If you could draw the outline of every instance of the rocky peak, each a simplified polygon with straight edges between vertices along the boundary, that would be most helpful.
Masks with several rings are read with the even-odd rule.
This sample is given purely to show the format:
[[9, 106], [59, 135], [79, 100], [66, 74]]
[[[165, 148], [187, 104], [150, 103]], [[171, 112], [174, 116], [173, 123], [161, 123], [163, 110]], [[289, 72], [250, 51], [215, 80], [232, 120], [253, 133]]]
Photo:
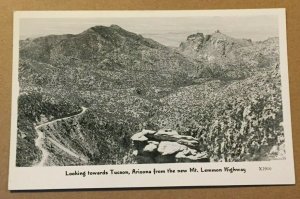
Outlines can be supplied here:
[[110, 33], [115, 30], [120, 29], [122, 29], [118, 26], [116, 25], [106, 26], [100, 25], [98, 26], [94, 26], [90, 28], [86, 31], [84, 32], [95, 32], [100, 34], [110, 32]]
[[199, 32], [188, 36], [186, 40], [187, 42], [190, 41], [197, 42], [202, 41], [200, 42], [207, 41], [213, 36], [214, 37], [227, 37], [226, 35], [222, 33], [218, 30], [217, 30], [212, 34], [203, 35], [205, 34], [203, 33], [199, 33]]
[[193, 41], [200, 38], [201, 39], [205, 38], [204, 37], [204, 34], [202, 33], [197, 33], [195, 34], [189, 35], [187, 38], [188, 41]]
[[229, 44], [232, 43], [238, 44], [246, 42], [246, 39], [237, 39], [229, 36], [223, 33], [218, 30], [216, 31], [212, 34], [211, 33], [211, 37], [210, 42], [214, 42], [220, 40], [224, 41]]
[[191, 136], [180, 135], [177, 131], [170, 129], [162, 129], [158, 131], [144, 130], [140, 132], [133, 135], [131, 139], [135, 148], [134, 154], [138, 163], [163, 163], [186, 162], [208, 162], [207, 153], [203, 151], [199, 151], [199, 141], [195, 138]]
[[225, 56], [233, 50], [237, 48], [248, 46], [252, 44], [251, 40], [233, 38], [223, 33], [219, 30], [217, 30], [212, 34], [205, 35], [202, 33], [198, 33], [190, 35], [187, 37], [186, 41], [181, 43], [179, 47], [179, 50], [184, 54], [188, 56], [204, 58], [202, 57], [208, 57], [212, 58], [221, 57]]
[[[100, 26], [94, 26], [88, 29], [81, 34], [92, 33], [96, 33], [102, 36], [104, 35], [108, 35], [112, 36], [116, 34], [125, 35], [129, 33], [129, 32], [117, 25], [113, 24], [109, 26], [98, 25]], [[127, 36], [129, 36], [128, 34]]]
[[118, 30], [125, 30], [119, 26], [115, 24], [111, 24], [113, 25], [109, 26], [110, 28]]

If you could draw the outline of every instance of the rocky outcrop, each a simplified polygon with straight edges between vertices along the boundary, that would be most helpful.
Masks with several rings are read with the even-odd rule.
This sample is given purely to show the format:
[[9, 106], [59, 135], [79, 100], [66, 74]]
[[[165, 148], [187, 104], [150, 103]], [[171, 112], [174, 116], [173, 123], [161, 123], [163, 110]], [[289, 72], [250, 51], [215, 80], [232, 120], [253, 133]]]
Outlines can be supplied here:
[[158, 131], [153, 131], [145, 129], [133, 135], [131, 139], [136, 150], [132, 153], [135, 155], [137, 163], [163, 163], [186, 162], [209, 162], [206, 152], [198, 151], [199, 147], [199, 141], [195, 138], [191, 136], [187, 136], [178, 134], [178, 132], [170, 129], [162, 129]]
[[208, 59], [223, 58], [228, 55], [232, 51], [236, 49], [238, 49], [242, 47], [252, 46], [252, 43], [253, 44], [251, 40], [243, 39], [238, 39], [230, 37], [222, 33], [218, 30], [212, 34], [208, 35], [204, 35], [203, 33], [199, 33], [193, 34], [187, 37], [186, 41], [181, 43], [178, 50], [187, 56], [191, 56], [195, 58]]

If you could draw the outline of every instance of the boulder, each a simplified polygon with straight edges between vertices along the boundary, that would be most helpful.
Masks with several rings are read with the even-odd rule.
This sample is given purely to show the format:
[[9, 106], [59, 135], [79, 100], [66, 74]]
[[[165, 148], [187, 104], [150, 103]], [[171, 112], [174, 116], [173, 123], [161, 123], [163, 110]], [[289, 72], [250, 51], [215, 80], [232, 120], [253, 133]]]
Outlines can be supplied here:
[[190, 162], [188, 158], [186, 157], [188, 156], [183, 153], [185, 152], [178, 152], [175, 156], [176, 162]]
[[196, 149], [199, 149], [199, 141], [195, 138], [191, 136], [180, 135], [177, 131], [169, 129], [162, 129], [156, 132], [156, 131], [149, 130], [143, 129], [141, 132], [134, 134], [131, 138], [132, 141], [136, 150], [132, 153], [135, 155], [137, 163], [163, 163], [186, 162], [209, 162], [209, 158], [207, 157], [207, 153], [203, 152], [201, 153]]
[[158, 152], [159, 152], [163, 155], [169, 155], [174, 154], [180, 151], [187, 150], [187, 147], [178, 143], [174, 142], [167, 141], [164, 141], [160, 142], [160, 143], [158, 147]]
[[182, 151], [184, 155], [188, 156], [191, 155], [195, 155], [199, 152], [197, 150], [189, 148], [185, 149], [187, 150]]
[[144, 147], [143, 151], [146, 152], [153, 153], [151, 152], [156, 152], [158, 147], [158, 141], [157, 144], [153, 143], [150, 143]]
[[196, 154], [196, 158], [199, 159], [197, 160], [204, 159], [208, 158], [208, 156], [207, 152], [199, 152]]
[[178, 152], [175, 157], [176, 158], [176, 162], [209, 162], [208, 156], [206, 152], [199, 153], [198, 151], [195, 155], [190, 154], [192, 155], [190, 155], [185, 153], [185, 151], [180, 151], [182, 152]]
[[199, 144], [199, 142], [195, 140], [180, 139], [176, 141], [178, 142], [177, 143], [188, 146], [189, 147], [193, 148], [197, 148]]
[[140, 155], [140, 152], [141, 154], [144, 148], [148, 143], [147, 140], [148, 142], [148, 138], [144, 136], [144, 133], [143, 135], [141, 131], [140, 133], [137, 133], [132, 136], [131, 139], [133, 142], [133, 144], [136, 150], [137, 149]]
[[131, 138], [131, 140], [139, 142], [144, 142], [148, 140], [148, 139], [144, 134], [143, 132], [141, 132], [134, 134]]
[[153, 137], [158, 140], [167, 141], [172, 141], [177, 142], [180, 144], [188, 146], [194, 148], [198, 147], [199, 141], [195, 138], [191, 136], [179, 135], [176, 131], [168, 129], [161, 129], [163, 130], [159, 130], [157, 133], [153, 134]]
[[143, 129], [141, 132], [144, 136], [150, 136], [156, 133], [156, 131]]
[[177, 141], [179, 139], [179, 135], [178, 132], [170, 129], [162, 129], [158, 131], [152, 136], [155, 138], [155, 139], [165, 141]]

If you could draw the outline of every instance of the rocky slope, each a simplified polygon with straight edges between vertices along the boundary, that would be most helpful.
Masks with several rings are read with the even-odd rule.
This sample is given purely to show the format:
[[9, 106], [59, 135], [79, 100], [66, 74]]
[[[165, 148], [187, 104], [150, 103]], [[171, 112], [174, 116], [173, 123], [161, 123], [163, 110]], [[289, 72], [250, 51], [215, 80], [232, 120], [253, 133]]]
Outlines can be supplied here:
[[36, 127], [47, 122], [60, 118], [67, 117], [75, 114], [81, 111], [80, 107], [75, 103], [57, 96], [55, 99], [46, 94], [34, 92], [35, 93], [27, 93], [23, 92], [25, 93], [21, 93], [18, 99], [18, 121], [17, 128], [18, 126], [17, 139], [17, 154], [16, 166], [30, 166], [35, 165], [41, 161], [43, 155], [42, 152], [36, 145], [35, 141], [39, 136], [35, 128]]
[[35, 141], [36, 146], [43, 152], [42, 155], [41, 161], [36, 164], [36, 166], [67, 165], [84, 165], [89, 163], [89, 159], [87, 158], [87, 154], [92, 150], [85, 140], [85, 137], [80, 130], [79, 119], [85, 112], [87, 108], [83, 107], [80, 113], [67, 117], [60, 118], [55, 120], [43, 123], [35, 127], [35, 129], [39, 137]]

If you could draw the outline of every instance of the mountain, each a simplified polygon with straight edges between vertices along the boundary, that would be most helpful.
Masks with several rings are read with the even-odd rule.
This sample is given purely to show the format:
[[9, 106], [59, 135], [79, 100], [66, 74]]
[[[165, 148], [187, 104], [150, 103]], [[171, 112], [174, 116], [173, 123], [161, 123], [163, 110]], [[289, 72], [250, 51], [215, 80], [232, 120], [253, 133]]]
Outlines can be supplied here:
[[197, 63], [193, 60], [186, 57], [178, 52], [155, 41], [127, 31], [116, 25], [112, 25], [108, 27], [102, 26], [95, 26], [79, 34], [73, 35], [53, 35], [20, 41], [20, 76], [19, 76], [21, 88], [29, 88], [24, 85], [37, 85], [43, 88], [47, 87], [48, 90], [54, 87], [60, 88], [67, 87], [71, 90], [82, 91], [82, 92], [96, 90], [100, 88], [108, 90], [115, 89], [128, 89], [133, 88], [138, 93], [145, 93], [150, 96], [154, 97], [165, 94], [179, 86], [190, 84], [197, 68]]
[[[20, 41], [20, 69], [26, 78], [38, 84], [46, 84], [57, 85], [69, 83], [71, 87], [76, 82], [80, 82], [80, 87], [94, 87], [94, 90], [101, 85], [94, 85], [95, 81], [107, 88], [130, 88], [134, 86], [141, 86], [149, 89], [150, 85], [160, 87], [163, 85], [170, 87], [174, 85], [185, 85], [192, 84], [195, 78], [241, 79], [250, 76], [260, 68], [264, 68], [275, 65], [279, 62], [278, 55], [278, 38], [274, 38], [261, 42], [253, 42], [248, 39], [238, 39], [230, 37], [218, 31], [210, 35], [206, 35], [199, 33], [188, 36], [186, 41], [181, 43], [177, 49], [173, 49], [165, 46], [155, 41], [127, 31], [116, 25], [112, 25], [108, 27], [102, 26], [96, 26], [76, 35], [53, 35]], [[51, 78], [44, 73], [45, 70], [52, 73]], [[59, 74], [67, 72], [68, 76], [63, 77]], [[36, 77], [31, 75], [36, 73]]]
[[179, 49], [183, 54], [187, 55], [192, 56], [199, 59], [201, 58], [205, 58], [211, 61], [211, 60], [219, 58], [228, 56], [229, 53], [236, 49], [243, 47], [247, 47], [253, 45], [252, 41], [248, 39], [238, 39], [230, 37], [224, 34], [219, 31], [216, 31], [216, 32], [210, 35], [205, 35], [202, 33], [198, 33], [188, 36], [186, 41], [181, 43], [179, 47]]
[[111, 25], [110, 27], [100, 26], [96, 26], [76, 35], [53, 35], [30, 40], [25, 40], [20, 42], [20, 55], [21, 59], [30, 59], [46, 63], [58, 67], [67, 67], [71, 64], [71, 67], [82, 67], [115, 71], [124, 69], [129, 70], [158, 71], [178, 71], [193, 72], [194, 64], [190, 62], [180, 54], [173, 51], [169, 48], [158, 43], [153, 40], [145, 38], [139, 35], [127, 31], [116, 25]]
[[[280, 125], [282, 118], [282, 111], [280, 94], [281, 88], [279, 70], [279, 53], [278, 38], [271, 38], [265, 41], [253, 42], [249, 40], [233, 38], [217, 31], [211, 35], [205, 35], [198, 33], [192, 35], [176, 49], [170, 48], [155, 41], [125, 30], [117, 25], [107, 27], [101, 26], [92, 27], [81, 33], [72, 35], [52, 35], [20, 41], [19, 72], [20, 95], [18, 100], [18, 133], [17, 166], [32, 166], [43, 159], [43, 151], [37, 146], [42, 146], [49, 153], [47, 165], [69, 165], [86, 164], [82, 161], [89, 160], [88, 164], [121, 164], [134, 163], [131, 154], [133, 149], [129, 137], [144, 128], [155, 130], [162, 128], [171, 128], [183, 134], [191, 135], [197, 138], [201, 144], [201, 151], [206, 151], [213, 160], [240, 161], [261, 159], [268, 152], [262, 152], [261, 157], [255, 157], [251, 145], [253, 132], [258, 132], [255, 141], [262, 145], [260, 138], [273, 135], [274, 139], [268, 138], [268, 146], [274, 146], [273, 142], [283, 131]], [[215, 154], [216, 143], [212, 140], [217, 139], [223, 140], [224, 134], [234, 132], [234, 139], [245, 139], [244, 147], [249, 148], [250, 158], [240, 154], [232, 159]], [[44, 144], [35, 145], [35, 141], [40, 138], [41, 133], [36, 130], [37, 125], [47, 138]], [[236, 154], [242, 145], [236, 148], [228, 145], [226, 149]], [[243, 118], [243, 113], [248, 114], [250, 109], [251, 115]], [[81, 113], [82, 107], [86, 107], [87, 111]], [[231, 143], [233, 138], [227, 136]]]
[[187, 37], [186, 41], [181, 43], [178, 49], [179, 52], [192, 59], [197, 60], [200, 66], [198, 66], [199, 76], [205, 76], [222, 79], [242, 79], [250, 76], [262, 69], [266, 69], [270, 67], [273, 67], [279, 64], [279, 53], [278, 38], [270, 38], [264, 41], [254, 42], [249, 39], [241, 39], [233, 38], [222, 33], [218, 31], [210, 35], [205, 35], [202, 33], [193, 34]]

